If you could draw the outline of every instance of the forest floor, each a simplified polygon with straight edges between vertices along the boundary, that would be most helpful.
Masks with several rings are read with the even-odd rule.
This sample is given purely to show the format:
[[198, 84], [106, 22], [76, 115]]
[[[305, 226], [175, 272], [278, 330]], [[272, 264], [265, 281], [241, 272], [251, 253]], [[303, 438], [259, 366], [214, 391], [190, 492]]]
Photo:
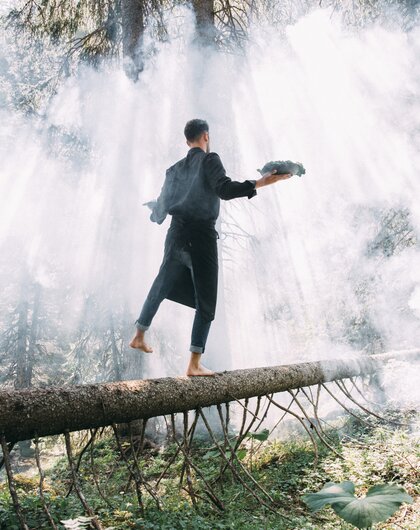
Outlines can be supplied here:
[[[269, 439], [262, 442], [247, 438], [239, 455], [243, 464], [279, 505], [277, 513], [272, 512], [259, 502], [227, 471], [214, 488], [226, 509], [221, 512], [203, 496], [203, 480], [193, 476], [194, 487], [203, 497], [198, 499], [195, 509], [185, 489], [180, 488], [179, 479], [184, 459], [178, 454], [158, 488], [164, 509], [158, 511], [155, 501], [147, 492], [142, 493], [145, 510], [143, 517], [138, 507], [134, 484], [129, 479], [126, 467], [109, 433], [97, 441], [93, 451], [95, 466], [93, 475], [88, 450], [81, 461], [80, 474], [82, 489], [105, 528], [119, 530], [139, 529], [162, 530], [220, 530], [225, 529], [258, 530], [281, 529], [322, 530], [352, 529], [351, 525], [341, 522], [329, 507], [311, 515], [301, 498], [304, 493], [319, 491], [326, 482], [354, 481], [357, 495], [364, 494], [370, 486], [382, 483], [395, 483], [401, 485], [414, 499], [413, 505], [404, 504], [387, 523], [375, 525], [377, 529], [420, 529], [420, 505], [419, 492], [420, 450], [418, 426], [413, 425], [409, 430], [377, 420], [372, 427], [352, 418], [347, 418], [345, 423], [328, 431], [332, 445], [342, 458], [320, 445], [317, 464], [314, 468], [315, 453], [312, 443], [302, 435], [288, 440]], [[63, 457], [46, 472], [46, 496], [54, 519], [60, 528], [85, 528], [83, 519], [75, 520], [84, 513], [74, 493], [65, 496], [71, 483], [66, 461]], [[38, 494], [38, 479], [29, 473], [15, 475], [21, 501], [30, 529], [49, 529]], [[140, 465], [146, 479], [153, 483], [173, 456], [177, 447], [175, 443], [168, 443], [161, 447], [145, 450]], [[218, 476], [220, 469], [220, 460], [211, 444], [196, 437], [192, 446], [192, 456], [208, 481]], [[8, 489], [4, 481], [0, 483], [0, 530], [19, 530], [18, 522], [10, 504]], [[99, 479], [104, 500], [95, 486], [94, 479]], [[58, 522], [69, 519], [74, 521], [65, 526]]]

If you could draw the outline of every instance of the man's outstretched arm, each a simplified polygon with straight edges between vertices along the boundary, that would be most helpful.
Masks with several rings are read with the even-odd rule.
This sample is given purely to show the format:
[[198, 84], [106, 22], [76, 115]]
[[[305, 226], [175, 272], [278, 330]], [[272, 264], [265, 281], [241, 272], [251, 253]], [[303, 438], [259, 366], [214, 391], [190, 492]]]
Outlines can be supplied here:
[[280, 175], [269, 173], [265, 174], [260, 178], [256, 180], [250, 179], [242, 182], [234, 181], [227, 176], [225, 169], [218, 154], [216, 153], [209, 153], [204, 161], [204, 169], [206, 178], [210, 185], [221, 199], [226, 200], [246, 196], [250, 199], [257, 194], [256, 189], [290, 177], [290, 174]]

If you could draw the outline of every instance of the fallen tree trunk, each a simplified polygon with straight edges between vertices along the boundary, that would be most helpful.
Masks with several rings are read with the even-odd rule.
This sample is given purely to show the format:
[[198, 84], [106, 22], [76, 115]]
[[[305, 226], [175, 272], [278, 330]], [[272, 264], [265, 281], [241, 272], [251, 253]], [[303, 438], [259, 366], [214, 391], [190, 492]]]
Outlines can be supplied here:
[[378, 372], [386, 362], [397, 357], [403, 359], [408, 358], [412, 359], [420, 354], [420, 349], [372, 356], [363, 356], [346, 360], [339, 359], [241, 370], [218, 372], [215, 377], [189, 377], [185, 376], [62, 387], [51, 387], [43, 389], [28, 389], [17, 391], [0, 391], [0, 434], [4, 435], [9, 443], [41, 436], [55, 435], [68, 431], [74, 431], [111, 425], [115, 423], [127, 423], [137, 419], [148, 418], [215, 405], [239, 399], [254, 397], [346, 378]]

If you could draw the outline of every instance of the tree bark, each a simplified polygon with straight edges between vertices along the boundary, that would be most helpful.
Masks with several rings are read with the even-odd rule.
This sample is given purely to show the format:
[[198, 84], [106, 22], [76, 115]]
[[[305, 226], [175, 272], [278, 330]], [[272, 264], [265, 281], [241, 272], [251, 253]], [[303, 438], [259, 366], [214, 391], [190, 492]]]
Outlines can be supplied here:
[[215, 42], [216, 30], [214, 20], [214, 0], [192, 0], [192, 4], [196, 19], [196, 30], [198, 43], [202, 45], [213, 45]]
[[0, 391], [0, 432], [11, 442], [33, 438], [36, 432], [39, 436], [57, 435], [67, 430], [73, 431], [110, 425], [190, 410], [240, 399], [263, 395], [376, 372], [389, 360], [398, 357], [413, 359], [420, 355], [420, 349], [373, 356], [362, 356], [356, 359], [345, 360], [339, 359], [260, 368], [220, 372], [214, 377], [191, 377], [183, 376], [154, 379], [39, 389], [27, 389], [19, 391]]
[[144, 14], [144, 0], [122, 0], [121, 4], [122, 26], [123, 53], [125, 60], [125, 70], [128, 76], [135, 81], [138, 79], [140, 73], [143, 69], [144, 65], [143, 58], [143, 36], [145, 27]]

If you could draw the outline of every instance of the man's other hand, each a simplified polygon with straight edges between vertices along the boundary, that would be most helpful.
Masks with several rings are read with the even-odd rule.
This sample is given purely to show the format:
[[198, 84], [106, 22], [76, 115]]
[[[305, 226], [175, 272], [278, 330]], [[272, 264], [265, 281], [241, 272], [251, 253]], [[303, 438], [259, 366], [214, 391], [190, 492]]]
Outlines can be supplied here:
[[149, 201], [145, 203], [143, 203], [141, 204], [150, 208], [152, 210], [154, 209], [157, 203], [157, 201], [155, 200], [151, 200], [153, 201]]
[[271, 172], [264, 173], [262, 177], [256, 181], [256, 185], [255, 187], [257, 188], [269, 185], [281, 180], [285, 180], [291, 177], [292, 175], [291, 173], [287, 173], [277, 174], [275, 169]]

